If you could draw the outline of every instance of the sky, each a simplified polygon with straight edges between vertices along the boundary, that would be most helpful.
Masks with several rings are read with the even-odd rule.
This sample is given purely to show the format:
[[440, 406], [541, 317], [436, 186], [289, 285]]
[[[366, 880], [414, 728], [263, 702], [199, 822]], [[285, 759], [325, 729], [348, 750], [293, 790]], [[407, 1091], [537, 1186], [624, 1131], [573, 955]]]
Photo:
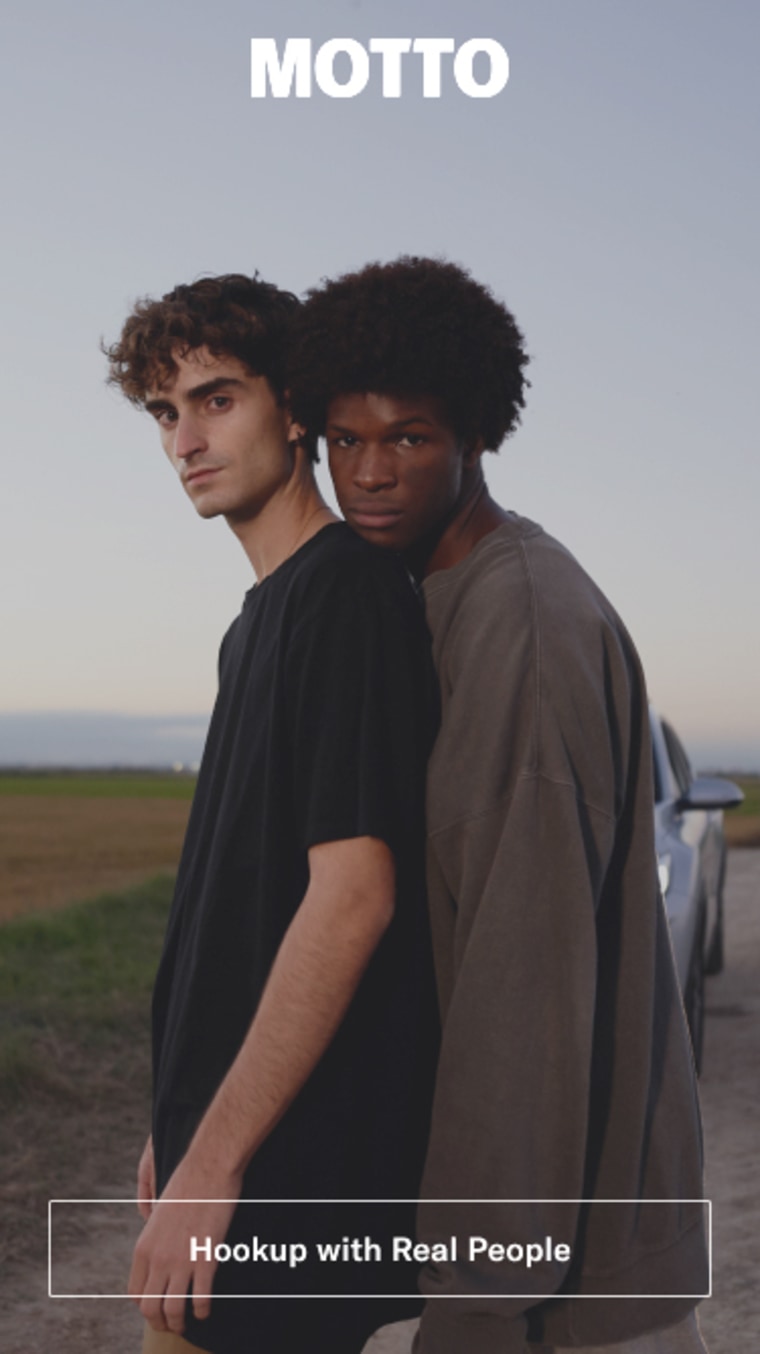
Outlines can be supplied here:
[[[249, 563], [223, 521], [200, 522], [162, 457], [154, 425], [105, 386], [100, 340], [113, 341], [135, 299], [212, 272], [253, 271], [298, 293], [325, 277], [402, 253], [442, 255], [464, 265], [512, 308], [527, 339], [532, 385], [521, 428], [485, 466], [495, 497], [546, 527], [570, 547], [619, 609], [641, 652], [652, 697], [703, 766], [760, 769], [760, 653], [756, 578], [758, 499], [758, 353], [760, 198], [758, 174], [760, 7], [751, 0], [543, 0], [400, 3], [396, 0], [225, 0], [192, 9], [178, 0], [129, 0], [120, 6], [11, 0], [4, 6], [1, 76], [3, 219], [0, 328], [5, 473], [0, 498], [0, 761], [129, 760], [154, 742], [157, 760], [192, 759], [214, 697], [218, 643], [253, 580]], [[422, 98], [419, 57], [406, 57], [400, 99], [383, 99], [377, 57], [367, 90], [353, 99], [251, 99], [250, 38], [310, 37], [314, 50], [332, 37], [493, 38], [509, 55], [511, 78], [496, 98], [470, 99], [457, 88], [445, 58], [440, 99]]]

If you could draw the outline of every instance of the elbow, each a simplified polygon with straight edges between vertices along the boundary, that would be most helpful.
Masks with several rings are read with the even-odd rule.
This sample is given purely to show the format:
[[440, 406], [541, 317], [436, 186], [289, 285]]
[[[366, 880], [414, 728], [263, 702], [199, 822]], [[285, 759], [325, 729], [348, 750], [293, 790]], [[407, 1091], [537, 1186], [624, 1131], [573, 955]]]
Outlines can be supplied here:
[[378, 944], [392, 923], [395, 912], [395, 881], [390, 882], [368, 881], [364, 886], [357, 881], [357, 886], [343, 896], [342, 917], [342, 928], [345, 934], [352, 934], [372, 948]]
[[375, 897], [372, 906], [372, 912], [379, 939], [388, 930], [394, 917], [396, 904], [395, 893], [395, 886]]

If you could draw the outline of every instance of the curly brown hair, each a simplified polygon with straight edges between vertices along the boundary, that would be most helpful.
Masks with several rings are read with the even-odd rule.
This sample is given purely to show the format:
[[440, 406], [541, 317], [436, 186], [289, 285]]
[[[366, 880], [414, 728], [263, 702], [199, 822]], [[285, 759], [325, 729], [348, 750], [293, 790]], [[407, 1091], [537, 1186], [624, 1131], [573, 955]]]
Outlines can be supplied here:
[[[119, 388], [130, 402], [141, 407], [149, 390], [166, 382], [176, 370], [175, 353], [181, 355], [205, 345], [215, 357], [226, 355], [239, 359], [252, 372], [267, 379], [278, 402], [284, 404], [286, 387], [285, 370], [287, 346], [300, 303], [296, 295], [261, 280], [256, 272], [252, 278], [239, 273], [204, 277], [190, 284], [179, 285], [158, 300], [148, 297], [138, 300], [124, 325], [118, 342], [101, 346], [109, 364], [108, 383]], [[316, 437], [304, 439], [311, 459], [316, 459]]]
[[454, 430], [463, 438], [482, 437], [487, 450], [495, 450], [519, 422], [527, 381], [523, 371], [529, 360], [522, 335], [510, 311], [464, 269], [446, 260], [405, 256], [387, 264], [375, 263], [311, 290], [297, 318], [290, 348], [287, 379], [292, 413], [316, 435], [324, 435], [328, 403], [339, 394], [371, 392], [402, 397], [429, 395], [439, 399]]

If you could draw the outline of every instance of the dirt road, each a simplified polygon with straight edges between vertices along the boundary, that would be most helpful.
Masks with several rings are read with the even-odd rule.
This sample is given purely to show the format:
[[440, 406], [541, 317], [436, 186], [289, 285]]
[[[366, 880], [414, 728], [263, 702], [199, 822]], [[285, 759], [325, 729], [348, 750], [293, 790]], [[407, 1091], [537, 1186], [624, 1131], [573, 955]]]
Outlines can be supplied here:
[[[727, 959], [725, 973], [710, 981], [702, 1092], [707, 1158], [707, 1193], [714, 1207], [714, 1296], [701, 1306], [702, 1327], [711, 1354], [735, 1354], [760, 1347], [760, 1301], [757, 1283], [758, 1236], [760, 1232], [760, 1002], [760, 851], [738, 850], [731, 852], [727, 886]], [[0, 1343], [5, 1354], [32, 1354], [55, 1349], [57, 1354], [138, 1354], [141, 1323], [127, 1300], [50, 1300], [47, 1296], [47, 1274], [34, 1270], [18, 1275], [11, 1290], [5, 1288]], [[407, 1354], [410, 1342], [409, 1324], [379, 1331], [368, 1348], [370, 1354]], [[127, 1273], [129, 1242], [120, 1229], [99, 1238], [100, 1253], [116, 1273]], [[131, 1170], [119, 1187], [109, 1186], [111, 1196], [132, 1194]], [[93, 1261], [90, 1242], [86, 1261]]]
[[707, 1162], [706, 1193], [713, 1201], [713, 1297], [701, 1307], [702, 1328], [712, 1354], [731, 1354], [760, 1348], [760, 1289], [757, 1276], [760, 1217], [760, 850], [734, 850], [730, 853], [727, 886], [727, 948], [725, 972], [708, 981], [704, 1065], [701, 1086]]

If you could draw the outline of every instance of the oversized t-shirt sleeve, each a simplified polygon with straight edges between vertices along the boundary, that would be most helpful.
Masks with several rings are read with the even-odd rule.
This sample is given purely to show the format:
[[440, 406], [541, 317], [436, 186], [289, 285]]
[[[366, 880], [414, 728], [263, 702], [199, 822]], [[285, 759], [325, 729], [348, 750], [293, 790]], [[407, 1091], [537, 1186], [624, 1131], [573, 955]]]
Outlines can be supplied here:
[[322, 842], [366, 836], [382, 839], [397, 853], [414, 833], [421, 842], [424, 829], [424, 783], [426, 762], [436, 725], [437, 695], [423, 608], [399, 560], [370, 551], [351, 561], [327, 562], [309, 584], [308, 595], [287, 654], [287, 674], [292, 778], [297, 836], [305, 849]]
[[[494, 627], [492, 598], [471, 602], [451, 629], [441, 676], [446, 695], [443, 724], [430, 767], [429, 879], [435, 929], [448, 926], [441, 948], [451, 958], [448, 972], [441, 973], [444, 1030], [422, 1198], [516, 1201], [502, 1208], [493, 1203], [452, 1212], [452, 1221], [474, 1234], [526, 1243], [547, 1237], [573, 1244], [576, 1224], [574, 1201], [583, 1197], [597, 981], [596, 917], [615, 843], [614, 775], [605, 692], [586, 671], [585, 649], [566, 643], [544, 668], [539, 719], [537, 632], [518, 569], [499, 580], [496, 601], [510, 619]], [[423, 1315], [415, 1354], [527, 1354], [528, 1311], [565, 1281], [569, 1266], [556, 1260], [512, 1273], [482, 1258], [470, 1263], [460, 1256], [458, 1263], [425, 1267], [421, 1287], [430, 1300]], [[611, 657], [616, 684], [627, 697], [628, 669], [623, 659]], [[428, 1212], [421, 1208], [420, 1235], [429, 1240]], [[580, 703], [585, 708], [582, 729], [572, 718]]]

